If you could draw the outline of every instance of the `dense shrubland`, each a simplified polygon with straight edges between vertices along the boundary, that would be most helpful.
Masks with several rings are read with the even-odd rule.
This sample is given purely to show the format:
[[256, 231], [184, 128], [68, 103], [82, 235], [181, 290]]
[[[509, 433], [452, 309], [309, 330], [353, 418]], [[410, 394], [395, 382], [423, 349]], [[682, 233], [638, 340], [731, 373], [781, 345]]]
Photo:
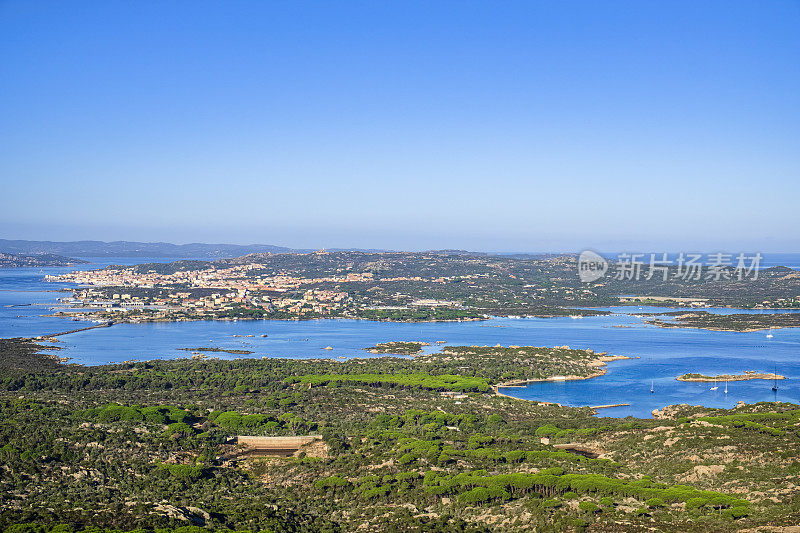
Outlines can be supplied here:
[[[348, 362], [264, 360], [158, 361], [107, 366], [3, 371], [0, 385], [0, 526], [16, 533], [67, 533], [87, 529], [92, 532], [172, 529], [195, 525], [214, 530], [287, 531], [390, 530], [433, 531], [509, 531], [582, 529], [615, 530], [708, 531], [787, 524], [800, 519], [800, 500], [791, 480], [798, 476], [798, 406], [760, 404], [732, 411], [683, 407], [676, 418], [653, 420], [593, 418], [589, 410], [537, 405], [473, 390], [457, 400], [440, 394], [448, 383], [402, 382], [424, 367], [431, 378], [449, 375], [490, 383], [512, 373], [522, 376], [579, 369], [593, 354], [551, 349], [454, 348], [436, 357], [368, 359]], [[232, 438], [238, 435], [302, 435], [321, 434], [321, 448], [308, 448], [288, 458], [243, 459]], [[353, 376], [382, 376], [370, 383]], [[575, 452], [581, 447], [595, 451], [590, 455]], [[200, 533], [184, 527], [176, 533]]]

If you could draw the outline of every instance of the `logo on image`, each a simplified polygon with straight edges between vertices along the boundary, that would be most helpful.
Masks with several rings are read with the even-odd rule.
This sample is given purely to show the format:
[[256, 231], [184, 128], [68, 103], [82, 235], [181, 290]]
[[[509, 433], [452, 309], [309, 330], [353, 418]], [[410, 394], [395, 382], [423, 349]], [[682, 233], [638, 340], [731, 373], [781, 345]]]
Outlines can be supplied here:
[[580, 253], [578, 264], [578, 272], [581, 282], [590, 282], [595, 281], [603, 277], [606, 273], [608, 269], [608, 262], [598, 254], [592, 251], [587, 250]]

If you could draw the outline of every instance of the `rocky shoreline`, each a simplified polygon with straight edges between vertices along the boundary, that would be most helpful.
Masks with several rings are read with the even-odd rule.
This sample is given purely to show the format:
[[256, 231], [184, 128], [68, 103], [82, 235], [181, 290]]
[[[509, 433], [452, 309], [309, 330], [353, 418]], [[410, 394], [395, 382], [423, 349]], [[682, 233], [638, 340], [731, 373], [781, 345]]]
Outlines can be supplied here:
[[675, 321], [669, 321], [657, 318], [643, 320], [646, 324], [666, 328], [676, 328], [699, 329], [710, 331], [734, 332], [747, 333], [782, 329], [785, 328], [800, 327], [800, 316], [796, 313], [767, 313], [757, 314], [739, 313], [724, 315], [715, 314], [704, 311], [690, 312], [680, 314], [670, 313]]
[[525, 380], [517, 380], [495, 384], [494, 388], [501, 388], [523, 387], [531, 383], [558, 381], [566, 381], [585, 380], [601, 376], [606, 374], [606, 363], [618, 360], [627, 360], [631, 357], [625, 356], [600, 354], [595, 360], [589, 363], [589, 366], [596, 368], [595, 372], [584, 376], [578, 375], [552, 376], [546, 378], [542, 378]]

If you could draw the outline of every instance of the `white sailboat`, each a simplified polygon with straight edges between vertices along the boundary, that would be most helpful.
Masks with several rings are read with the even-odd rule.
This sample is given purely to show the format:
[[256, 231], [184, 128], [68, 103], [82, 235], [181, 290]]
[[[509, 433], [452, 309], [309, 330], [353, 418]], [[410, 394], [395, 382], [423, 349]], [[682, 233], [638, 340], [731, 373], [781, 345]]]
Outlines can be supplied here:
[[772, 329], [771, 328], [766, 336], [767, 339], [772, 338], [774, 337], [772, 331]]
[[718, 390], [718, 387], [716, 383], [716, 377], [714, 381], [714, 386], [709, 389], [712, 391]]
[[727, 394], [728, 392], [728, 384], [727, 379], [725, 383], [725, 388], [724, 393]]
[[654, 380], [651, 380], [651, 387], [650, 392], [651, 394], [654, 393]]

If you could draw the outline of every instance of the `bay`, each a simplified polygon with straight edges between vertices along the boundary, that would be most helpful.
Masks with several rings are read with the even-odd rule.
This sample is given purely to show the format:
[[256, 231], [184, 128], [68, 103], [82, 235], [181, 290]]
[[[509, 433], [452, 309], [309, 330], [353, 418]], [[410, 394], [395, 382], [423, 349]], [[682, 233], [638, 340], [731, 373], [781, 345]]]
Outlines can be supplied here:
[[[599, 415], [651, 417], [651, 410], [678, 403], [730, 408], [738, 402], [781, 401], [800, 403], [800, 328], [775, 330], [771, 339], [763, 332], [718, 332], [684, 328], [665, 329], [647, 325], [636, 313], [672, 311], [664, 308], [640, 307], [610, 307], [611, 316], [579, 318], [499, 318], [477, 322], [429, 323], [395, 323], [332, 319], [307, 321], [208, 321], [117, 325], [61, 336], [59, 356], [71, 357], [71, 362], [94, 365], [134, 360], [171, 359], [190, 355], [178, 348], [212, 347], [252, 351], [245, 355], [214, 352], [207, 355], [228, 359], [238, 357], [334, 358], [375, 357], [364, 349], [382, 341], [424, 341], [432, 344], [427, 351], [437, 350], [435, 342], [443, 340], [452, 345], [499, 345], [568, 346], [627, 356], [631, 359], [608, 363], [606, 375], [588, 380], [533, 383], [525, 387], [503, 388], [500, 392], [519, 398], [577, 406], [627, 403], [632, 405], [601, 410]], [[72, 267], [36, 269], [0, 269], [0, 337], [35, 336], [75, 329], [92, 323], [40, 316], [67, 293], [53, 292], [69, 285], [44, 283], [43, 276], [76, 269]], [[775, 371], [789, 378], [778, 382], [778, 392], [771, 391], [772, 382], [761, 380], [729, 382], [727, 395], [722, 382], [714, 392], [710, 383], [687, 383], [674, 380], [678, 375], [689, 372], [708, 374], [736, 374], [746, 370]], [[133, 264], [151, 260], [141, 258], [94, 259], [79, 268], [100, 268], [108, 264]], [[734, 313], [733, 309], [711, 309], [719, 313]]]

